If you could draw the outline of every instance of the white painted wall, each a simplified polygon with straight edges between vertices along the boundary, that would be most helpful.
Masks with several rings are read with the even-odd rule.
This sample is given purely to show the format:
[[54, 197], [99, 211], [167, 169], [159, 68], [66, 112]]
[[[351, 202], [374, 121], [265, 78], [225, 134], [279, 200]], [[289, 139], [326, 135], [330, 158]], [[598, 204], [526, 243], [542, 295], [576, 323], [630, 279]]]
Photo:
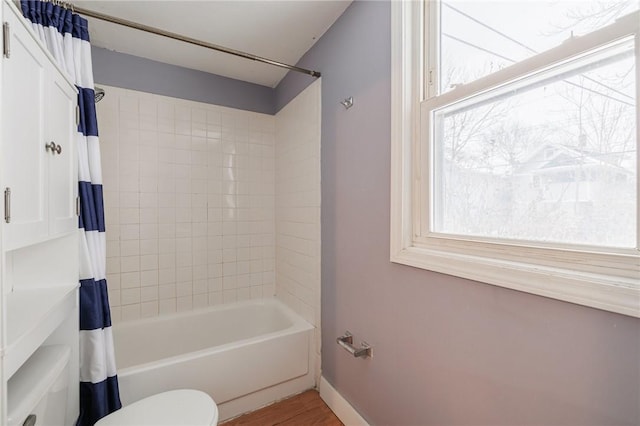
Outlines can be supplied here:
[[276, 258], [276, 292], [277, 296], [315, 327], [315, 338], [313, 343], [315, 358], [312, 362], [316, 370], [316, 383], [319, 379], [320, 363], [320, 330], [321, 250], [320, 217], [321, 195], [320, 165], [321, 107], [321, 81], [317, 80], [276, 114], [275, 176]]
[[253, 298], [269, 297], [275, 295], [274, 202], [274, 150], [275, 120], [273, 116], [105, 86], [107, 94], [97, 105], [102, 156], [107, 234], [107, 275], [113, 320], [125, 321]]

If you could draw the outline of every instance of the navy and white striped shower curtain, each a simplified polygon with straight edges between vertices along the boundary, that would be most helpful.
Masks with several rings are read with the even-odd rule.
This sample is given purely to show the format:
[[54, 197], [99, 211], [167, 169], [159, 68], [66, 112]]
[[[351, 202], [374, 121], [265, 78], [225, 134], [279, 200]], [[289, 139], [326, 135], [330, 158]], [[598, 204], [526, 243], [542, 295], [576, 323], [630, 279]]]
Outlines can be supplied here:
[[79, 223], [80, 233], [80, 414], [77, 424], [81, 426], [92, 425], [99, 419], [121, 407], [116, 372], [106, 278], [106, 247], [101, 168], [96, 112], [94, 98], [94, 85], [87, 20], [67, 9], [49, 2], [21, 0], [22, 12], [58, 63], [69, 75], [79, 91], [80, 122], [76, 136], [79, 162], [78, 173], [81, 210]]

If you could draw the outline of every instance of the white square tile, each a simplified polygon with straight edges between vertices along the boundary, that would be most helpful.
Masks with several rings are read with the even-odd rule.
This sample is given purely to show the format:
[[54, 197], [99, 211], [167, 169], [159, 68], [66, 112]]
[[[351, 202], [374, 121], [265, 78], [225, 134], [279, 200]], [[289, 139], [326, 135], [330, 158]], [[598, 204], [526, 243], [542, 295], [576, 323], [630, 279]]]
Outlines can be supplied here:
[[159, 314], [162, 315], [166, 315], [171, 314], [176, 312], [176, 301], [175, 297], [170, 299], [159, 300]]
[[140, 285], [143, 287], [148, 287], [157, 288], [159, 281], [159, 270], [143, 270], [140, 274]]
[[176, 238], [180, 239], [181, 238], [188, 238], [192, 236], [192, 228], [193, 224], [190, 222], [183, 222], [179, 223], [175, 223], [175, 234]]
[[251, 289], [248, 287], [244, 287], [246, 288], [241, 288], [237, 289], [237, 301], [242, 301], [251, 299]]
[[108, 288], [113, 289], [120, 289], [121, 284], [120, 279], [120, 274], [118, 273], [108, 273], [106, 276]]
[[200, 250], [198, 251], [194, 251], [193, 254], [193, 265], [196, 266], [207, 265], [209, 262], [208, 252], [205, 250]]
[[106, 242], [106, 257], [108, 258], [119, 257], [120, 255], [120, 245], [118, 241], [114, 241], [112, 240]]
[[220, 291], [219, 292], [215, 292], [211, 293], [208, 294], [208, 302], [209, 306], [213, 306], [223, 304], [224, 302], [223, 297], [223, 293], [224, 292]]
[[161, 268], [159, 271], [159, 276], [158, 280], [160, 285], [169, 284], [175, 284], [176, 282], [176, 269], [172, 268]]
[[157, 254], [159, 253], [158, 244], [158, 240], [157, 238], [153, 238], [151, 239], [144, 239], [139, 241], [140, 247], [140, 254], [143, 255]]
[[108, 288], [108, 293], [109, 303], [111, 307], [120, 306], [121, 304], [120, 297], [121, 291], [118, 289], [114, 289]]
[[239, 288], [244, 288], [249, 287], [251, 286], [250, 275], [248, 274], [244, 274], [240, 275], [240, 274], [236, 276], [236, 286], [239, 290]]
[[159, 298], [160, 300], [164, 300], [174, 298], [176, 297], [176, 284], [164, 284], [159, 286]]
[[140, 223], [147, 224], [154, 224], [158, 223], [159, 217], [158, 208], [154, 207], [155, 208], [140, 208]]
[[179, 282], [191, 281], [193, 278], [193, 271], [191, 266], [183, 267], [179, 267], [179, 265], [176, 269], [176, 281]]
[[237, 301], [237, 290], [233, 289], [231, 290], [224, 290], [223, 293], [223, 302], [224, 304], [233, 303]]
[[140, 304], [140, 308], [141, 318], [146, 318], [158, 316], [159, 310], [159, 302], [157, 301], [149, 301]]
[[160, 268], [165, 269], [175, 269], [176, 265], [176, 257], [175, 253], [168, 253], [166, 254], [159, 254], [158, 259], [159, 257], [159, 262]]
[[146, 240], [157, 239], [159, 235], [158, 224], [154, 223], [142, 223], [140, 226], [140, 236], [141, 240]]
[[208, 121], [207, 118], [208, 113], [206, 109], [200, 108], [192, 108], [191, 111], [191, 118], [192, 122], [205, 123]]
[[176, 266], [179, 267], [189, 267], [193, 265], [193, 261], [192, 252], [184, 252], [178, 251], [176, 254]]
[[146, 173], [140, 177], [139, 189], [141, 192], [157, 192], [159, 187], [158, 177], [151, 174], [151, 177]]
[[174, 239], [168, 238], [166, 239], [160, 239], [158, 240], [159, 248], [159, 254], [174, 253], [176, 252], [176, 240]]
[[191, 282], [178, 282], [176, 286], [177, 295], [178, 297], [187, 296], [191, 296], [193, 293], [193, 283]]
[[196, 294], [192, 296], [193, 300], [193, 309], [200, 309], [204, 308], [208, 306], [208, 296], [205, 292], [205, 294]]
[[208, 276], [208, 267], [205, 263], [204, 265], [199, 265], [195, 266], [195, 265], [192, 267], [193, 275], [192, 274], [193, 280], [206, 280]]
[[263, 297], [263, 290], [262, 286], [252, 286], [250, 289], [251, 298], [254, 299], [259, 299]]
[[178, 297], [177, 300], [177, 311], [179, 312], [188, 311], [193, 309], [193, 300], [192, 296], [184, 296], [182, 297]]
[[121, 292], [121, 303], [124, 307], [125, 305], [138, 304], [140, 301], [140, 288], [132, 288], [130, 289], [123, 289]]
[[140, 304], [131, 304], [133, 305], [123, 306], [120, 309], [120, 317], [121, 321], [131, 321], [136, 320], [140, 318]]
[[140, 240], [140, 228], [138, 224], [124, 224], [119, 226], [119, 235], [121, 240]]
[[132, 288], [140, 286], [140, 272], [137, 271], [133, 272], [125, 272], [120, 274], [120, 285], [121, 289]]
[[193, 294], [196, 295], [204, 294], [208, 293], [208, 282], [206, 278], [204, 279], [193, 280]]
[[143, 271], [157, 270], [159, 266], [158, 255], [154, 254], [155, 255], [146, 255], [140, 256], [140, 270]]
[[208, 274], [209, 278], [219, 278], [223, 277], [223, 264], [221, 263], [210, 263], [208, 266]]
[[139, 194], [139, 208], [158, 208], [158, 192], [143, 192]]
[[119, 196], [119, 207], [124, 208], [139, 208], [139, 194], [136, 192], [118, 192]]
[[125, 256], [120, 258], [120, 262], [121, 264], [120, 268], [122, 273], [135, 272], [140, 271], [140, 256]]
[[107, 258], [106, 261], [106, 270], [107, 274], [112, 274], [119, 273], [120, 271], [120, 258], [118, 257], [115, 257], [111, 258]]
[[224, 287], [223, 286], [223, 279], [221, 278], [209, 278], [207, 283], [208, 285], [208, 291], [209, 293], [218, 292], [222, 291]]
[[176, 224], [172, 223], [160, 223], [158, 227], [159, 232], [158, 236], [160, 237], [158, 238], [175, 238], [176, 236]]

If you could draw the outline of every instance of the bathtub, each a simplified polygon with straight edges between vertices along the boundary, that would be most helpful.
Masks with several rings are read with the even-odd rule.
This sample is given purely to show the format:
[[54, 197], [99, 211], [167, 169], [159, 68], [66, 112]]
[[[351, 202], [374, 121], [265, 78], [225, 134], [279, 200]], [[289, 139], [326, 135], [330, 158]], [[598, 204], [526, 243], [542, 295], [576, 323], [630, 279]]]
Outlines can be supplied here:
[[221, 421], [314, 386], [314, 375], [312, 371], [311, 348], [314, 327], [276, 299], [263, 299], [237, 303], [184, 313], [117, 324], [113, 326], [114, 341], [121, 399], [124, 405], [163, 391], [185, 388], [202, 390], [210, 395], [218, 405]]

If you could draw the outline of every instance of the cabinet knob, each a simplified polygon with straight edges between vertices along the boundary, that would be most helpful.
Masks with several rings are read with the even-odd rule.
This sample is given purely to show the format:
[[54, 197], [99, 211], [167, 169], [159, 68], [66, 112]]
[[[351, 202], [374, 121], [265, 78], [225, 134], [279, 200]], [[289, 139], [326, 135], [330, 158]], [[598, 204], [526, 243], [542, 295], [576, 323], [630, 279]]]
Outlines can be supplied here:
[[56, 144], [55, 142], [51, 141], [50, 143], [46, 144], [45, 145], [46, 150], [47, 152], [51, 151], [53, 155], [54, 154], [61, 154], [62, 151], [62, 147], [61, 146]]

